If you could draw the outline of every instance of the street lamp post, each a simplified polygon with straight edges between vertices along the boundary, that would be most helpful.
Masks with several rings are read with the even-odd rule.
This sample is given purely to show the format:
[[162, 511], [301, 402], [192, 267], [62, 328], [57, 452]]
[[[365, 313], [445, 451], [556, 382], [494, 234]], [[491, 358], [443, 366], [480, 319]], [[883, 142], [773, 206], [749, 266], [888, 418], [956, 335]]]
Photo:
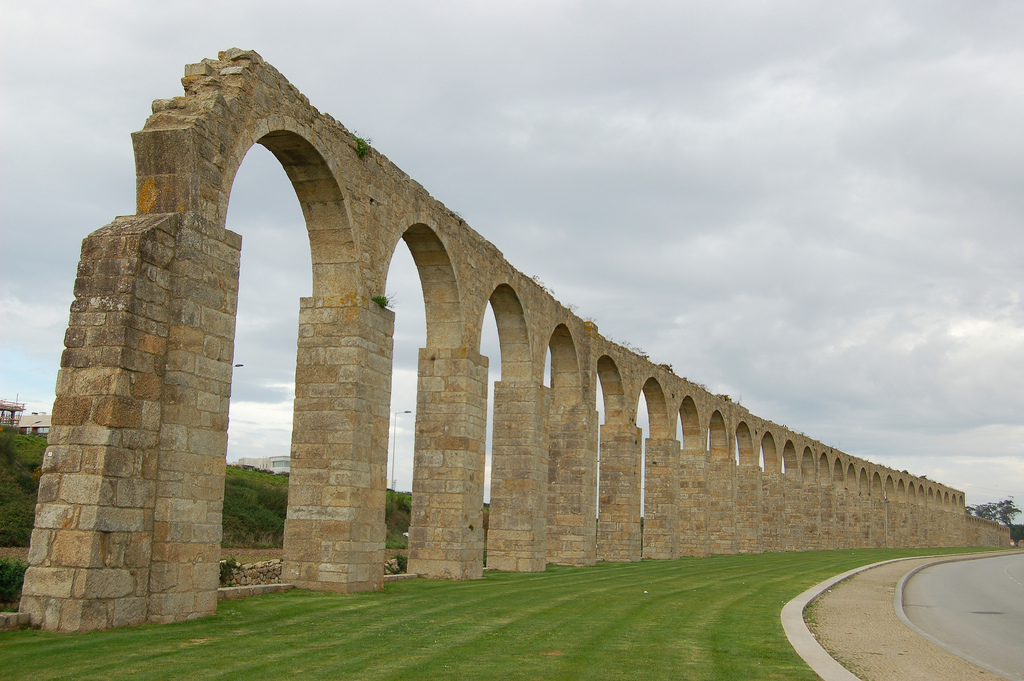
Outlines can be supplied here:
[[398, 417], [402, 414], [408, 414], [413, 413], [409, 410], [404, 410], [406, 411], [394, 412], [392, 440], [392, 455], [391, 478], [391, 489], [396, 492], [397, 482], [395, 478], [395, 450], [396, 442]]

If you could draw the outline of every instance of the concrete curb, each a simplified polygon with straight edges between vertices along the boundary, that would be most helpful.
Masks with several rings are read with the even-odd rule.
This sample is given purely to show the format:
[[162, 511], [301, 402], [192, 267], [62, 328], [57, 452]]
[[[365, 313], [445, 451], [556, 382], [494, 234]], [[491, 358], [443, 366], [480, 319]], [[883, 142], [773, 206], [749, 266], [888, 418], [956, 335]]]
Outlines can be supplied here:
[[[817, 641], [804, 622], [803, 613], [807, 606], [820, 595], [837, 584], [862, 572], [884, 565], [910, 560], [919, 560], [930, 556], [916, 556], [878, 562], [857, 568], [828, 579], [810, 588], [786, 604], [781, 612], [781, 621], [789, 642], [797, 653], [823, 681], [860, 681], [859, 678], [840, 665]], [[1010, 552], [989, 552], [982, 555], [972, 554], [953, 556], [937, 557], [935, 563], [997, 556], [1009, 553]], [[897, 594], [901, 594], [901, 586], [897, 586]]]
[[1020, 677], [994, 667], [958, 650], [939, 640], [917, 627], [906, 615], [903, 605], [903, 594], [906, 583], [919, 572], [927, 568], [937, 565], [947, 563], [998, 557], [1009, 555], [1018, 555], [1019, 551], [1010, 552], [1005, 551], [996, 553], [952, 557], [933, 561], [917, 567], [902, 576], [896, 586], [894, 597], [894, 609], [899, 620], [918, 635], [949, 652], [977, 666], [1001, 677], [1014, 681]]

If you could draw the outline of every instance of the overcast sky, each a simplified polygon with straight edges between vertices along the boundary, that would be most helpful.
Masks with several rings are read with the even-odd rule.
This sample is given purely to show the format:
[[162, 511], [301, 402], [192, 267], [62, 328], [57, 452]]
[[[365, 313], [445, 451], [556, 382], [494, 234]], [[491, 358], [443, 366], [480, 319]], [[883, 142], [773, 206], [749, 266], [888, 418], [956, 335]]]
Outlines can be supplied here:
[[[180, 95], [183, 66], [233, 46], [259, 51], [321, 109], [358, 132], [498, 247], [515, 267], [543, 282], [613, 339], [630, 342], [689, 378], [741, 400], [753, 412], [856, 455], [963, 489], [972, 504], [1024, 493], [1024, 3], [1004, 2], [449, 2], [256, 2], [7, 2], [0, 7], [0, 398], [25, 400], [32, 411], [50, 411], [81, 239], [119, 215], [134, 213], [134, 169], [130, 133], [143, 127], [152, 100]], [[298, 297], [310, 291], [309, 250], [297, 201], [273, 156], [256, 147], [242, 164], [229, 205], [228, 227], [244, 236], [238, 334], [229, 457], [288, 453]], [[421, 297], [409, 253], [399, 248], [387, 286], [398, 299], [393, 410], [415, 409], [415, 350], [425, 342]], [[398, 419], [398, 488], [410, 488], [412, 417]], [[494, 325], [485, 332], [483, 351], [498, 364]]]

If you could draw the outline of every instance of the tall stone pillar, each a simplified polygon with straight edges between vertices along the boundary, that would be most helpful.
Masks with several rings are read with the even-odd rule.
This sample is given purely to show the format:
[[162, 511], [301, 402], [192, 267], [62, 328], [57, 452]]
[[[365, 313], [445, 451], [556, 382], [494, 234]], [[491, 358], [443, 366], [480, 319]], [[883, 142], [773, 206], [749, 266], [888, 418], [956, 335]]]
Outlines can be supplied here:
[[735, 505], [735, 552], [740, 553], [760, 553], [764, 550], [762, 508], [762, 473], [758, 465], [740, 465], [735, 471], [736, 480]]
[[735, 462], [729, 458], [716, 458], [712, 455], [708, 470], [708, 532], [710, 539], [710, 550], [712, 554], [730, 555], [736, 553], [735, 539], [736, 535], [735, 475], [736, 471]]
[[783, 538], [785, 534], [786, 517], [784, 483], [781, 472], [766, 472], [762, 481], [762, 506], [763, 512], [762, 535], [765, 552], [778, 552], [784, 550]]
[[679, 474], [680, 484], [678, 501], [677, 522], [678, 541], [681, 556], [702, 557], [710, 555], [710, 545], [708, 528], [708, 451], [703, 448], [687, 448], [682, 449], [680, 457]]
[[38, 626], [51, 630], [80, 631], [153, 621], [166, 622], [212, 614], [216, 606], [224, 463], [240, 237], [187, 213], [122, 217], [85, 239], [58, 386], [49, 448], [45, 456], [22, 608]]
[[855, 499], [857, 525], [854, 534], [858, 541], [858, 548], [874, 548], [874, 535], [872, 531], [871, 498], [865, 491], [859, 491]]
[[784, 551], [796, 551], [803, 550], [804, 546], [803, 486], [801, 482], [793, 477], [785, 476], [782, 481], [782, 487], [784, 495], [784, 518], [782, 532], [782, 547]]
[[582, 407], [570, 407], [563, 409], [552, 408], [549, 417], [549, 470], [548, 485], [547, 560], [552, 563], [581, 566], [593, 565], [596, 561], [597, 501], [598, 411]]
[[457, 579], [476, 579], [482, 576], [484, 543], [483, 512], [488, 359], [470, 348], [457, 348], [428, 348], [420, 350], [412, 511], [409, 538], [408, 572], [436, 578]]
[[383, 585], [384, 518], [394, 313], [369, 300], [352, 297], [315, 297], [301, 299], [300, 308], [288, 515], [285, 524], [283, 580], [303, 588], [347, 593], [377, 589]]
[[545, 428], [548, 395], [542, 385], [522, 385], [505, 381], [495, 382], [493, 414], [491, 485], [487, 566], [499, 570], [521, 572], [544, 572], [547, 562], [548, 443]]
[[175, 256], [172, 318], [168, 337], [159, 448], [148, 620], [171, 623], [216, 612], [229, 403], [231, 381], [241, 237], [203, 222], [183, 219], [179, 227]]
[[849, 495], [843, 483], [833, 485], [832, 490], [835, 524], [834, 522], [834, 547], [837, 549], [846, 549], [850, 548], [848, 523], [849, 519], [849, 512], [848, 508], [849, 500]]
[[675, 439], [660, 439], [648, 438], [645, 443], [643, 557], [654, 559], [676, 559], [680, 556], [679, 535], [677, 521], [679, 506], [680, 476], [679, 464], [681, 451], [679, 441]]
[[928, 547], [927, 527], [924, 521], [924, 500], [922, 496], [918, 496], [910, 502], [912, 522], [915, 529], [915, 534], [916, 540], [915, 547]]
[[[835, 488], [828, 479], [824, 477], [825, 482], [819, 482], [818, 491], [820, 522], [819, 520], [819, 549], [831, 550], [837, 548], [835, 525], [836, 521], [835, 502]], [[827, 476], [825, 472], [822, 476]]]
[[639, 561], [641, 557], [640, 497], [641, 487], [640, 468], [642, 455], [640, 440], [642, 431], [631, 423], [611, 424], [606, 423], [600, 427], [600, 501], [597, 539], [598, 560], [621, 562]]
[[817, 481], [812, 479], [808, 481], [802, 481], [800, 492], [800, 508], [803, 521], [802, 539], [796, 550], [816, 550], [822, 548], [821, 537], [821, 509], [820, 496], [821, 492]]

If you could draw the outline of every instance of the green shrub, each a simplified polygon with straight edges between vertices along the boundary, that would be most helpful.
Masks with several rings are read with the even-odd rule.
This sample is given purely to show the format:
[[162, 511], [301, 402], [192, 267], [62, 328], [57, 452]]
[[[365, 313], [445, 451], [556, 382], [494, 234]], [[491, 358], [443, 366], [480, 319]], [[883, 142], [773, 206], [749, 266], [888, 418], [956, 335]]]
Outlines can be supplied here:
[[11, 427], [5, 426], [0, 429], [0, 460], [10, 466], [14, 466], [16, 462], [16, 454], [14, 446], [14, 439], [16, 435], [16, 430]]
[[46, 438], [18, 435], [14, 428], [4, 427], [0, 433], [0, 546], [28, 546], [34, 522], [34, 514], [38, 484], [38, 475], [33, 475], [33, 469], [37, 470], [42, 461], [42, 454], [46, 446]]
[[0, 557], [0, 603], [10, 603], [19, 600], [24, 578], [24, 574], [28, 567], [28, 563], [16, 558]]
[[357, 157], [363, 158], [369, 154], [371, 149], [370, 145], [373, 141], [368, 138], [365, 138], [357, 136], [354, 139], [356, 143], [356, 149]]
[[28, 473], [41, 466], [44, 453], [48, 443], [46, 437], [31, 435], [14, 435], [13, 444], [16, 459]]
[[220, 567], [219, 581], [221, 586], [230, 586], [231, 578], [233, 570], [238, 567], [238, 564], [233, 557], [229, 557], [224, 560], [220, 561]]
[[283, 545], [283, 529], [287, 510], [288, 478], [274, 474], [228, 467], [226, 472], [223, 514], [223, 530], [222, 545], [226, 547], [279, 548]]
[[411, 518], [411, 494], [396, 492], [389, 489], [387, 492], [385, 512], [386, 532], [386, 549], [407, 549], [408, 541], [405, 535], [408, 532]]

